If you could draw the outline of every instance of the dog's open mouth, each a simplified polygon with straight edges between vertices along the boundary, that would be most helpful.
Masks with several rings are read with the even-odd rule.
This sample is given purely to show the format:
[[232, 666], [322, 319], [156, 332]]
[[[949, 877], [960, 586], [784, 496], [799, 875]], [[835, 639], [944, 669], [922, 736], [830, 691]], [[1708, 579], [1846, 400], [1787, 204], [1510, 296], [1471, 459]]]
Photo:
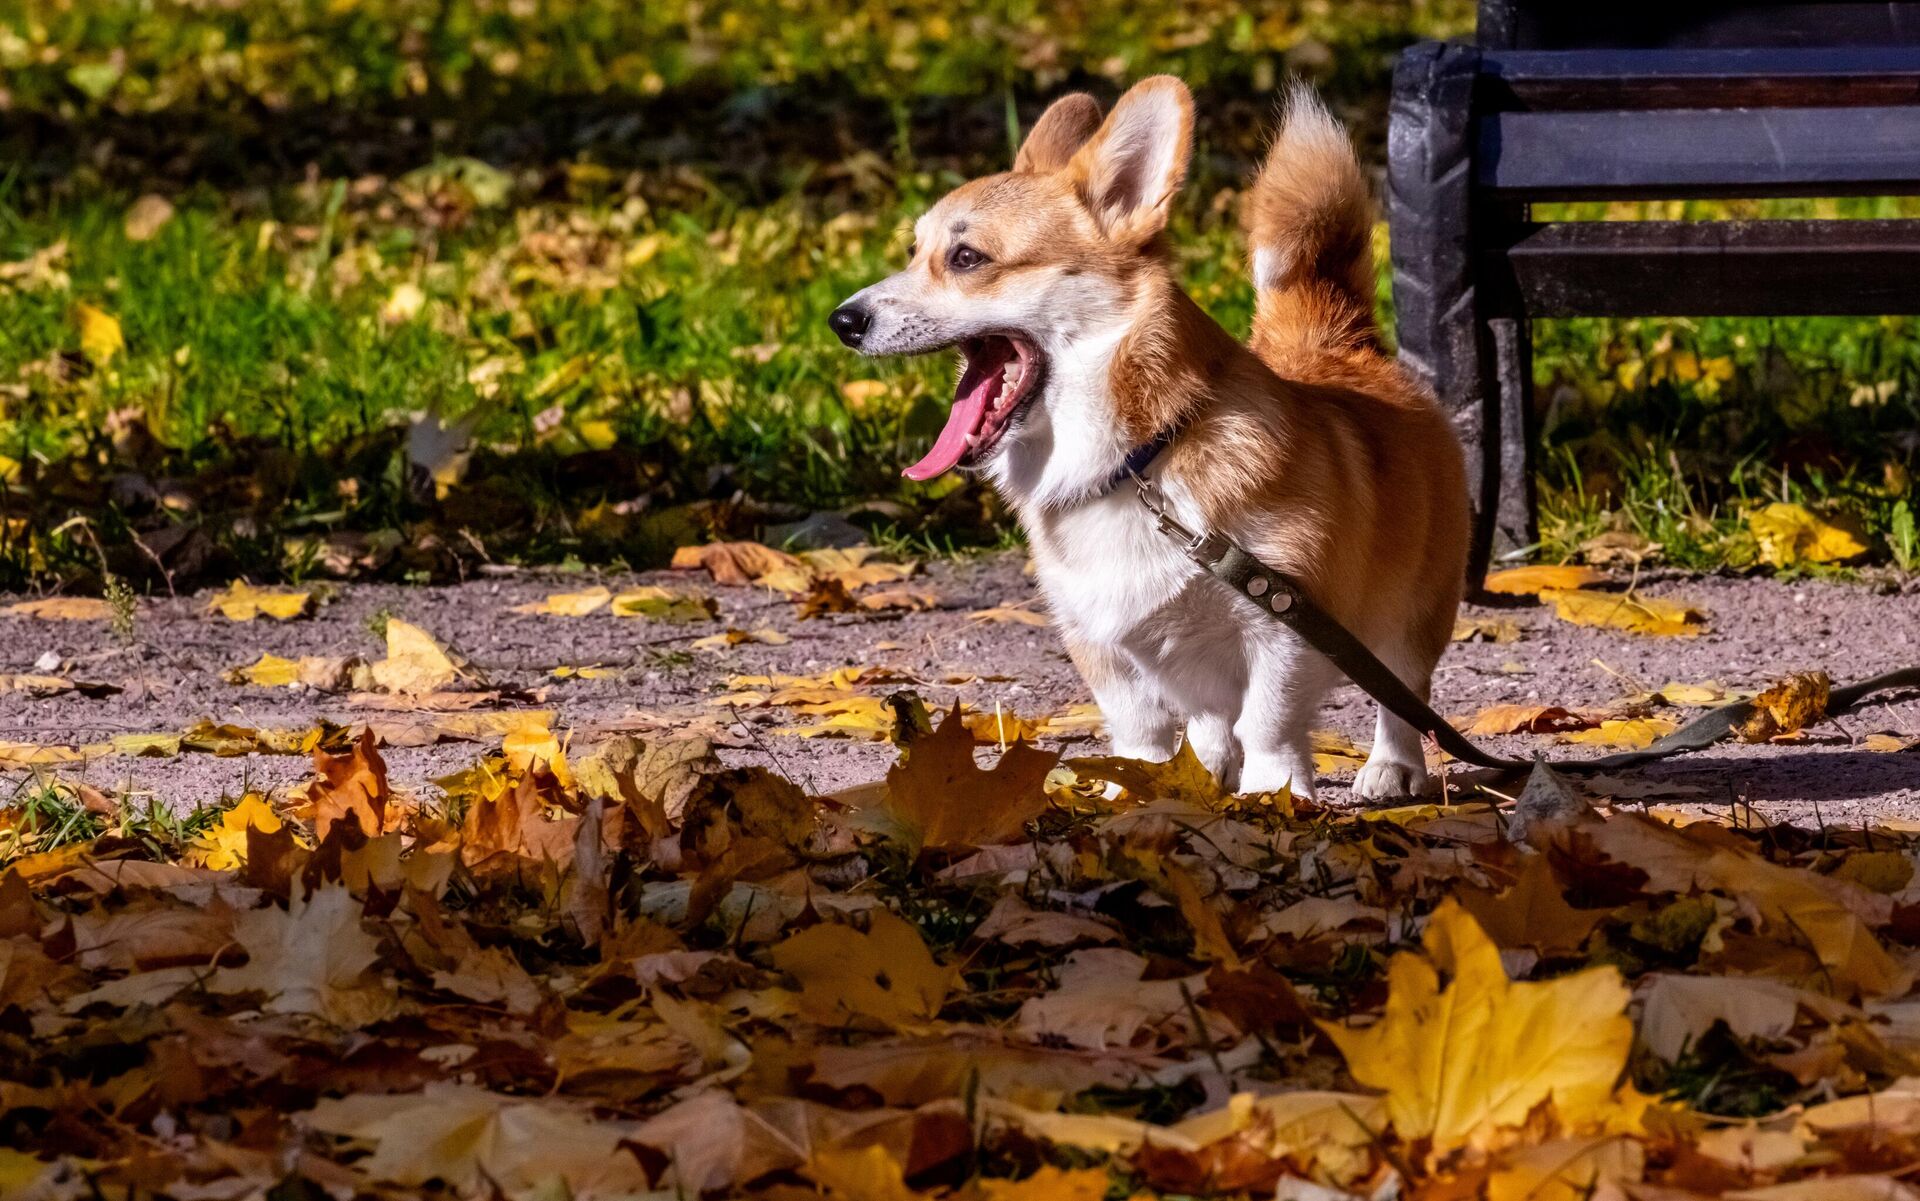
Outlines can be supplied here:
[[919, 481], [930, 480], [962, 464], [977, 465], [999, 441], [1040, 383], [1044, 367], [1036, 348], [1016, 336], [986, 335], [963, 341], [959, 346], [965, 363], [947, 421], [931, 450], [919, 461], [904, 470], [905, 477]]

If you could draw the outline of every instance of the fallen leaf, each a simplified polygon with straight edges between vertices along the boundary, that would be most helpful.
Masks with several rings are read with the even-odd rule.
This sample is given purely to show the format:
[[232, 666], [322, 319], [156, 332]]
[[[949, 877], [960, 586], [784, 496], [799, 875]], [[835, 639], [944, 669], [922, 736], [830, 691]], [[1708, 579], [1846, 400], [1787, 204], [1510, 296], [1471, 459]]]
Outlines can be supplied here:
[[1031, 609], [1006, 605], [970, 612], [967, 616], [968, 620], [977, 622], [1021, 624], [1038, 627], [1044, 627], [1049, 623], [1045, 614]]
[[123, 219], [123, 230], [129, 241], [142, 242], [151, 240], [171, 221], [175, 214], [174, 206], [163, 196], [155, 193], [149, 193], [141, 196], [130, 206]]
[[1691, 605], [1652, 598], [1638, 598], [1627, 594], [1547, 588], [1539, 593], [1541, 599], [1555, 604], [1556, 617], [1574, 624], [1622, 629], [1630, 632], [1660, 636], [1690, 636], [1700, 634], [1706, 627], [1706, 614]]
[[1643, 749], [1676, 730], [1679, 724], [1669, 719], [1654, 717], [1621, 719], [1604, 719], [1596, 727], [1561, 735], [1560, 741], [1566, 743], [1634, 749]]
[[77, 327], [81, 352], [96, 366], [105, 367], [126, 348], [121, 323], [111, 313], [85, 302], [75, 302], [72, 307], [72, 316]]
[[540, 601], [514, 606], [510, 611], [516, 614], [568, 617], [579, 617], [588, 615], [606, 606], [613, 598], [611, 591], [602, 585], [578, 592], [550, 594]]
[[1509, 644], [1520, 640], [1522, 633], [1519, 623], [1509, 618], [1460, 618], [1455, 621], [1450, 640], [1457, 642], [1468, 642], [1479, 641], [1498, 644]]
[[308, 613], [313, 599], [312, 592], [283, 589], [258, 589], [243, 580], [236, 580], [224, 591], [210, 598], [207, 608], [237, 622], [246, 622], [263, 615], [284, 622]]
[[729, 628], [721, 633], [697, 639], [690, 644], [693, 648], [703, 650], [718, 650], [751, 643], [770, 645], [786, 645], [792, 641], [787, 635], [771, 627], [764, 627], [751, 631]]
[[1487, 573], [1483, 585], [1484, 591], [1505, 595], [1538, 595], [1550, 590], [1582, 589], [1591, 584], [1605, 581], [1606, 574], [1588, 566], [1570, 565], [1536, 565], [1498, 570]]
[[1825, 718], [1831, 682], [1824, 670], [1793, 674], [1775, 683], [1753, 699], [1753, 713], [1734, 730], [1742, 742], [1757, 743], [1796, 732]]
[[1817, 563], [1839, 562], [1865, 554], [1867, 547], [1857, 523], [1849, 518], [1828, 522], [1799, 504], [1776, 502], [1747, 514], [1746, 524], [1755, 539], [1762, 562], [1775, 567], [1790, 567], [1804, 562]]
[[1732, 988], [1725, 977], [1662, 973], [1643, 985], [1639, 1040], [1658, 1057], [1676, 1063], [1689, 1047], [1695, 1046], [1717, 1023], [1724, 1022], [1735, 1037], [1745, 1039], [1782, 1037], [1793, 1028], [1800, 1009], [1801, 990], [1777, 981], [1748, 977]]
[[370, 665], [371, 679], [377, 687], [393, 692], [426, 693], [440, 690], [470, 674], [465, 661], [456, 657], [426, 630], [398, 618], [389, 618], [386, 624], [387, 658]]
[[112, 606], [105, 599], [76, 597], [52, 597], [10, 604], [0, 611], [11, 615], [47, 620], [109, 620], [113, 614]]
[[954, 969], [939, 964], [928, 950], [917, 929], [885, 909], [874, 909], [866, 932], [841, 923], [821, 923], [790, 937], [771, 948], [772, 962], [800, 984], [800, 1014], [821, 1025], [840, 1026], [862, 1021], [899, 1029], [922, 1029], [935, 1021], [958, 976]]
[[235, 920], [234, 939], [249, 956], [244, 966], [219, 968], [205, 986], [218, 993], [257, 992], [265, 995], [267, 1012], [312, 1015], [344, 1028], [360, 1028], [390, 1014], [396, 1000], [390, 983], [369, 971], [379, 957], [379, 941], [362, 927], [361, 905], [344, 886], [330, 884], [303, 898], [297, 891], [285, 910], [272, 906], [243, 913]]
[[557, 1099], [515, 1097], [457, 1083], [434, 1081], [418, 1092], [323, 1099], [299, 1118], [308, 1128], [374, 1145], [374, 1153], [355, 1165], [366, 1178], [415, 1189], [436, 1180], [464, 1194], [498, 1190], [513, 1196], [545, 1195], [557, 1183], [567, 1196], [643, 1195], [650, 1189], [649, 1177], [636, 1158], [621, 1145], [634, 1128], [630, 1123], [597, 1120], [588, 1110]]
[[710, 621], [718, 618], [719, 605], [713, 598], [696, 594], [678, 593], [656, 586], [645, 586], [624, 592], [611, 599], [613, 616], [624, 618], [642, 618], [674, 624]]
[[1500, 1129], [1521, 1126], [1537, 1105], [1550, 1100], [1561, 1121], [1574, 1127], [1598, 1117], [1610, 1104], [1633, 1040], [1633, 1026], [1625, 1013], [1629, 993], [1612, 966], [1585, 969], [1539, 983], [1509, 981], [1495, 944], [1459, 904], [1446, 900], [1432, 913], [1423, 940], [1424, 954], [1403, 950], [1389, 960], [1386, 1011], [1379, 1022], [1362, 1030], [1328, 1022], [1320, 1026], [1341, 1050], [1356, 1081], [1385, 1091], [1394, 1129], [1404, 1139], [1431, 1138], [1436, 1155], [1485, 1141]]
[[256, 830], [263, 834], [273, 834], [283, 827], [281, 819], [258, 793], [249, 792], [235, 805], [222, 814], [219, 822], [202, 833], [194, 842], [183, 859], [187, 864], [222, 871], [238, 870], [246, 861], [249, 831]]
[[744, 587], [760, 577], [782, 568], [805, 570], [803, 562], [795, 556], [753, 542], [739, 541], [680, 547], [674, 553], [671, 565], [674, 570], [705, 570], [718, 584]]
[[1605, 909], [1576, 909], [1567, 902], [1564, 890], [1546, 855], [1527, 855], [1513, 884], [1498, 894], [1477, 888], [1462, 888], [1458, 895], [1460, 903], [1493, 941], [1502, 948], [1527, 948], [1549, 956], [1577, 951], [1607, 914]]
[[914, 740], [887, 774], [883, 806], [907, 831], [914, 847], [979, 846], [1020, 839], [1027, 823], [1046, 810], [1050, 802], [1044, 784], [1059, 755], [1020, 744], [1011, 745], [992, 770], [982, 770], [974, 760], [975, 737], [967, 728], [957, 706], [944, 717], [933, 733]]
[[1560, 707], [1522, 704], [1498, 704], [1481, 711], [1466, 726], [1464, 732], [1470, 735], [1499, 735], [1521, 733], [1548, 733], [1587, 729], [1595, 724], [1593, 719]]
[[1645, 1151], [1638, 1142], [1618, 1134], [1593, 1137], [1558, 1139], [1509, 1153], [1488, 1178], [1486, 1201], [1592, 1201], [1595, 1197], [1624, 1197], [1622, 1186], [1639, 1183], [1645, 1172]]

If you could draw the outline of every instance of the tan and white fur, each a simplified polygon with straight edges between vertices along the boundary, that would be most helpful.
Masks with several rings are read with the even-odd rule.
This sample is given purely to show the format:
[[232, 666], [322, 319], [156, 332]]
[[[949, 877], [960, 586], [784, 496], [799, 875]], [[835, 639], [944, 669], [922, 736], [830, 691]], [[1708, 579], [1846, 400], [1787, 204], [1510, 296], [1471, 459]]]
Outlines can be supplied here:
[[[1267, 160], [1243, 201], [1258, 307], [1246, 346], [1208, 317], [1179, 287], [1164, 231], [1189, 163], [1193, 102], [1181, 81], [1156, 76], [1130, 89], [1107, 116], [1084, 94], [1058, 100], [1029, 133], [1010, 172], [973, 180], [943, 198], [915, 224], [916, 247], [907, 268], [857, 294], [835, 317], [835, 328], [865, 354], [920, 353], [960, 345], [967, 354], [1019, 353], [967, 442], [964, 464], [984, 474], [1014, 507], [1029, 537], [1041, 589], [1066, 646], [1104, 713], [1117, 754], [1154, 760], [1172, 756], [1183, 731], [1201, 760], [1232, 790], [1314, 792], [1310, 730], [1337, 671], [1298, 637], [1198, 569], [1153, 524], [1131, 485], [1109, 487], [1129, 451], [1171, 428], [1179, 431], [1149, 471], [1183, 524], [1229, 535], [1263, 561], [1290, 574], [1422, 696], [1426, 694], [1461, 600], [1468, 518], [1462, 461], [1451, 428], [1430, 396], [1381, 350], [1372, 305], [1371, 202], [1345, 133], [1306, 88], [1295, 89]], [[1383, 710], [1354, 790], [1369, 799], [1423, 793], [1434, 787], [1418, 733]]]

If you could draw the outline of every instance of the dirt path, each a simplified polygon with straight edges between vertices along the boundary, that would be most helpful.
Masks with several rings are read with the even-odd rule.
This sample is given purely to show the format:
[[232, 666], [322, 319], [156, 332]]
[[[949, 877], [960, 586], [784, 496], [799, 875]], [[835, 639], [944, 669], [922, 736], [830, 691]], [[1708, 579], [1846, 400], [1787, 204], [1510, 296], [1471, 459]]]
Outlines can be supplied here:
[[[1039, 716], [1089, 698], [1049, 629], [969, 620], [970, 611], [1032, 599], [1017, 555], [933, 566], [925, 580], [946, 607], [929, 613], [797, 622], [790, 603], [764, 590], [694, 584], [686, 574], [604, 579], [613, 588], [649, 581], [707, 590], [719, 600], [723, 622], [675, 628], [597, 614], [577, 619], [513, 614], [512, 606], [597, 582], [580, 576], [516, 575], [439, 588], [349, 584], [312, 619], [238, 624], [205, 613], [204, 595], [144, 603], [132, 645], [122, 645], [98, 622], [59, 622], [0, 615], [0, 671], [31, 672], [57, 658], [61, 675], [123, 687], [112, 697], [0, 695], [0, 740], [80, 746], [129, 733], [178, 732], [200, 718], [253, 727], [304, 727], [321, 717], [345, 723], [400, 716], [354, 708], [341, 696], [226, 684], [221, 673], [261, 655], [381, 655], [369, 621], [380, 612], [404, 617], [447, 640], [485, 669], [492, 682], [546, 693], [538, 706], [558, 710], [557, 725], [604, 730], [655, 715], [688, 715], [720, 692], [730, 674], [809, 674], [849, 664], [889, 664], [929, 681], [957, 671], [1006, 679], [917, 688], [929, 700]], [[1443, 712], [1464, 716], [1501, 702], [1594, 706], [1670, 681], [1752, 687], [1792, 670], [1824, 667], [1840, 682], [1920, 661], [1920, 595], [1882, 595], [1859, 586], [1743, 579], [1673, 579], [1644, 585], [1644, 592], [1694, 601], [1711, 614], [1711, 632], [1695, 638], [1650, 638], [1565, 624], [1540, 607], [1471, 608], [1467, 616], [1511, 618], [1523, 632], [1518, 643], [1455, 643], [1439, 670], [1435, 701]], [[1805, 822], [1853, 823], [1870, 817], [1920, 820], [1920, 754], [1861, 750], [1830, 724], [1797, 744], [1723, 747], [1640, 776], [1702, 804], [1748, 803]], [[159, 760], [114, 754], [58, 768], [9, 769], [0, 783], [10, 791], [49, 771], [185, 806], [252, 788], [280, 788], [307, 779], [310, 765], [300, 756], [187, 754]], [[770, 762], [820, 793], [878, 776], [893, 756], [886, 744], [776, 735], [792, 718], [764, 710], [732, 728], [743, 744], [724, 753], [741, 761]], [[474, 762], [484, 748], [472, 742], [385, 750], [395, 785], [428, 790], [433, 778]], [[1920, 737], [1920, 697], [1909, 693], [1848, 718], [1846, 731]], [[775, 627], [792, 637], [787, 645], [691, 651], [690, 642], [723, 627]], [[1365, 745], [1371, 734], [1371, 703], [1343, 687], [1321, 722]], [[1580, 754], [1541, 735], [1485, 740], [1505, 753]], [[553, 667], [593, 665], [616, 669], [597, 679], [554, 679]], [[1327, 798], [1343, 802], [1348, 772], [1323, 782]]]

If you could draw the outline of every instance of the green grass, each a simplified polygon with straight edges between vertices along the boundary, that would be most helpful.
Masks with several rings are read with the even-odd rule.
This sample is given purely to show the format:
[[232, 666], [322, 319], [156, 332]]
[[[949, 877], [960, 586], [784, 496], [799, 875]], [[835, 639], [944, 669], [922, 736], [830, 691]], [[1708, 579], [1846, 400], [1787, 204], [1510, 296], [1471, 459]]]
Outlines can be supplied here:
[[[1377, 148], [1385, 73], [1398, 44], [1465, 27], [1463, 3], [1297, 3], [1260, 11], [1217, 3], [1002, 5], [983, 17], [925, 0], [873, 9], [795, 0], [781, 8], [578, 0], [316, 0], [212, 6], [126, 0], [0, 1], [0, 50], [17, 172], [0, 180], [0, 265], [0, 412], [0, 585], [165, 586], [203, 576], [371, 571], [413, 580], [449, 576], [476, 560], [652, 565], [674, 545], [819, 507], [867, 506], [879, 537], [932, 552], [1006, 543], [1012, 526], [989, 496], [899, 479], [944, 417], [949, 363], [861, 361], [826, 334], [827, 311], [900, 260], [906, 221], [950, 185], [1005, 159], [1012, 106], [1074, 83], [1101, 87], [1152, 70], [1177, 70], [1210, 92], [1195, 181], [1176, 230], [1187, 285], [1229, 328], [1244, 331], [1252, 301], [1240, 267], [1232, 190], [1258, 146], [1266, 89], [1289, 67], [1312, 73]], [[1911, 569], [1917, 376], [1912, 319], [1818, 321], [1587, 321], [1541, 325], [1535, 375], [1548, 409], [1542, 471], [1543, 555], [1568, 557], [1597, 532], [1629, 528], [1663, 544], [1666, 560], [1695, 568], [1746, 565], [1742, 513], [1773, 498], [1850, 512], [1876, 537], [1875, 557]], [[1667, 217], [1910, 215], [1911, 201], [1652, 205]], [[727, 121], [797, 100], [810, 103], [768, 163], [731, 163]], [[428, 415], [472, 435], [471, 459], [439, 483], [408, 448], [410, 426]], [[673, 121], [671, 147], [640, 154], [585, 126], [622, 106]], [[276, 126], [295, 142], [338, 117], [363, 140], [325, 149], [326, 169], [301, 170], [268, 154]], [[129, 238], [124, 215], [150, 189], [167, 193], [178, 212], [150, 241]], [[79, 305], [117, 319], [126, 347], [107, 361], [83, 348]], [[507, 143], [522, 109], [542, 132], [494, 165], [450, 151]], [[357, 148], [404, 163], [356, 173], [333, 160]], [[1649, 216], [1649, 206], [1562, 206], [1563, 216]], [[229, 133], [249, 156], [221, 159]]]

